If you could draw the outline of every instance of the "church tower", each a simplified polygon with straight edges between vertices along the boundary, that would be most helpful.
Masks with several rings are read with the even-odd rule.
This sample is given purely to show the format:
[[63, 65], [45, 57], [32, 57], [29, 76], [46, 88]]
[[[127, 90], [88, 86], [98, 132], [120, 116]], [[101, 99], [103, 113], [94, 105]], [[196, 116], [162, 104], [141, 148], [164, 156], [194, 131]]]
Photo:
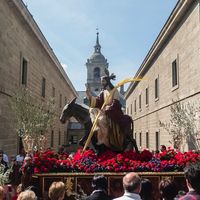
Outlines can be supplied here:
[[96, 43], [94, 47], [94, 52], [90, 58], [86, 60], [88, 61], [86, 62], [87, 72], [87, 83], [91, 90], [91, 91], [96, 93], [97, 95], [101, 90], [101, 85], [100, 78], [101, 76], [105, 76], [105, 68], [108, 68], [109, 63], [108, 65], [107, 59], [102, 55], [101, 51], [101, 47], [99, 43], [99, 34], [97, 31]]

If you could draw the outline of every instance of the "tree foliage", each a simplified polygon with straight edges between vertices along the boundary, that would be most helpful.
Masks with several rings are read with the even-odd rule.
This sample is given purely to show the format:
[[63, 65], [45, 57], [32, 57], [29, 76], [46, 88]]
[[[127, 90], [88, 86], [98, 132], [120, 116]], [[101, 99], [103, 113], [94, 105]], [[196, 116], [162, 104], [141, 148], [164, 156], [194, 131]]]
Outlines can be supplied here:
[[6, 168], [3, 164], [0, 164], [0, 186], [4, 186], [6, 184], [10, 181], [9, 177], [11, 172], [13, 171], [11, 170], [13, 169], [9, 168], [5, 171], [5, 167]]
[[11, 99], [11, 105], [13, 110], [15, 114], [16, 122], [16, 130], [17, 132], [20, 137], [25, 138], [27, 135], [34, 139], [35, 143], [34, 145], [38, 145], [40, 136], [46, 133], [51, 126], [52, 128], [55, 116], [55, 105], [53, 99], [49, 99], [45, 102], [39, 101], [35, 98], [32, 96], [31, 92], [27, 89], [21, 89], [14, 94]]
[[189, 102], [185, 103], [179, 102], [173, 102], [173, 103], [170, 107], [170, 113], [171, 111], [170, 118], [170, 122], [166, 123], [160, 121], [160, 126], [167, 130], [172, 137], [172, 139], [170, 142], [175, 146], [173, 147], [180, 149], [182, 146], [184, 149], [184, 143], [187, 142], [188, 144], [189, 149], [200, 149], [200, 144], [199, 140], [200, 136], [199, 129], [200, 107], [200, 104], [191, 103]]

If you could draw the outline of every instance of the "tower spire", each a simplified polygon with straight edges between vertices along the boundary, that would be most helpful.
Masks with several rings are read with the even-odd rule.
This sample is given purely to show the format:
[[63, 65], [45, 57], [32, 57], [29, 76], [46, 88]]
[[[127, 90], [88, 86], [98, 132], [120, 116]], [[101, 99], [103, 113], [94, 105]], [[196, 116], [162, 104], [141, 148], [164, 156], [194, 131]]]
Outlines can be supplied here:
[[92, 92], [98, 93], [100, 92], [102, 87], [100, 77], [105, 75], [105, 68], [108, 68], [109, 63], [107, 62], [107, 58], [106, 60], [103, 54], [102, 56], [101, 50], [101, 46], [99, 43], [99, 31], [97, 27], [96, 32], [96, 39], [94, 47], [94, 51], [90, 58], [86, 60], [88, 61], [86, 62], [87, 72], [87, 83], [90, 88]]
[[97, 36], [96, 41], [96, 45], [99, 45], [99, 38], [98, 34], [99, 36], [98, 28], [95, 30], [97, 30], [97, 34], [96, 32]]
[[100, 49], [101, 51], [101, 47], [99, 43], [99, 35], [98, 28], [96, 29], [97, 31], [96, 35], [97, 33], [96, 42], [96, 43], [94, 47], [95, 49], [95, 53], [101, 53]]

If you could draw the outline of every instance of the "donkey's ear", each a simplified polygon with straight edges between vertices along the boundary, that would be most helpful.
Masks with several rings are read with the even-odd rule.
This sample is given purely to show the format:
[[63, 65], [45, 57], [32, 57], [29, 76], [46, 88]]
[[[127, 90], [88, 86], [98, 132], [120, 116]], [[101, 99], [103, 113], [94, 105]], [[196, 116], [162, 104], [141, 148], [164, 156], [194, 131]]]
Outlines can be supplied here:
[[71, 100], [70, 104], [74, 104], [76, 101], [77, 97], [75, 97], [75, 98]]

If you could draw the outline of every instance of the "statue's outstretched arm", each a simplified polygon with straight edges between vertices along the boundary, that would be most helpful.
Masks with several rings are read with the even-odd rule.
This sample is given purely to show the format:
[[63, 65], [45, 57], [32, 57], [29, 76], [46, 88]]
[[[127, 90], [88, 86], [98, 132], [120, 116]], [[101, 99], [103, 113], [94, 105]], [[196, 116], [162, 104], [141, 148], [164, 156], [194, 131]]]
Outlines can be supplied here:
[[86, 85], [86, 95], [89, 100], [93, 97], [92, 96], [90, 88], [87, 83]]

